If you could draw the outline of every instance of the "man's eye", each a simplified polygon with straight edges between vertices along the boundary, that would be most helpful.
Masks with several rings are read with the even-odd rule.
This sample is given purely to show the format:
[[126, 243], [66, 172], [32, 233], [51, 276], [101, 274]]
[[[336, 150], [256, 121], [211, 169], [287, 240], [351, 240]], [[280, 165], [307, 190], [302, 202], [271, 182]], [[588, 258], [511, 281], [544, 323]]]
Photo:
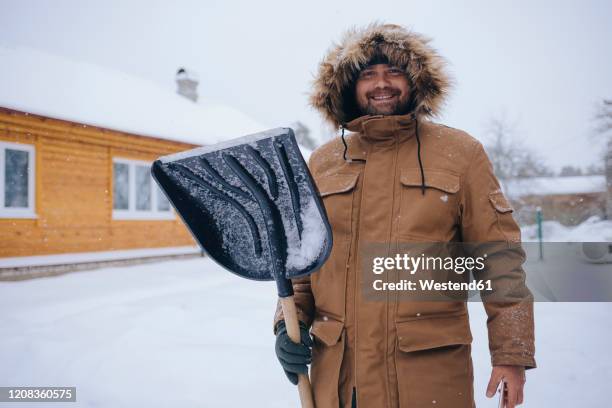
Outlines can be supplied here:
[[360, 76], [363, 78], [364, 77], [370, 77], [374, 75], [375, 74], [371, 71], [365, 71], [367, 72], [362, 72]]
[[388, 71], [389, 73], [394, 74], [403, 74], [403, 71], [399, 69], [392, 69]]

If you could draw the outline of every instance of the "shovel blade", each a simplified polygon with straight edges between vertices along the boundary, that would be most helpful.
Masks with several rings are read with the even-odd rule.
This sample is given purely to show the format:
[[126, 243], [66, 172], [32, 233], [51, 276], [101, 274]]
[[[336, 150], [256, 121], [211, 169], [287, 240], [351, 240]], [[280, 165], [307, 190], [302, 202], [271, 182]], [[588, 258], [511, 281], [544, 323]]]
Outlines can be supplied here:
[[293, 131], [288, 128], [278, 128], [225, 142], [163, 157], [153, 162], [152, 175], [201, 247], [211, 258], [228, 270], [246, 278], [258, 280], [284, 280], [309, 274], [319, 269], [328, 257], [332, 246], [331, 228], [319, 194], [296, 142]]

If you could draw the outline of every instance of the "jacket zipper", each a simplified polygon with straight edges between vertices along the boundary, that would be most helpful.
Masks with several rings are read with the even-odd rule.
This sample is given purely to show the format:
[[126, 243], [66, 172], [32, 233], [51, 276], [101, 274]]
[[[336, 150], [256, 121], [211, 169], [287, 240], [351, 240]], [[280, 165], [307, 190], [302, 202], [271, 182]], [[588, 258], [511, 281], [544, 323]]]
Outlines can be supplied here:
[[[355, 253], [352, 261], [355, 267], [353, 268], [354, 274], [353, 281], [353, 295], [352, 300], [353, 304], [354, 344], [354, 374], [353, 395], [356, 395], [356, 387], [358, 382], [357, 377], [358, 370], [357, 367], [358, 344], [357, 342], [358, 336], [357, 332], [358, 328], [358, 311], [356, 297], [357, 299], [357, 282], [358, 278], [357, 267], [357, 260], [359, 254]], [[365, 183], [365, 177], [367, 162], [363, 169], [363, 173], [362, 186], [359, 199], [360, 199], [359, 220], [361, 219], [362, 205]], [[356, 229], [355, 246], [355, 252], [357, 252], [359, 248], [359, 231], [361, 222], [359, 222]]]
[[[395, 142], [393, 168], [393, 190], [391, 204], [391, 216], [389, 242], [389, 247], [391, 248], [393, 244], [394, 231], [395, 201], [397, 189], [397, 166], [399, 146], [399, 134], [395, 134], [394, 137]], [[385, 375], [386, 381], [387, 406], [391, 408], [391, 397], [389, 379], [389, 365], [388, 352], [389, 320], [390, 306], [389, 297], [389, 293], [387, 292], [385, 327], [385, 367], [386, 371]], [[395, 306], [395, 301], [393, 303]]]
[[[358, 309], [357, 305], [358, 275], [358, 261], [359, 255], [357, 252], [359, 248], [359, 234], [361, 222], [359, 221], [355, 230], [356, 232], [354, 246], [351, 241], [354, 251], [353, 257], [351, 261], [354, 267], [353, 270], [354, 272], [353, 281], [353, 295], [352, 299], [353, 313], [354, 337], [353, 341], [354, 345], [354, 378], [353, 391], [356, 399], [357, 396], [356, 389], [358, 382], [358, 372], [357, 365], [358, 345], [357, 341], [358, 337], [357, 333], [358, 327]], [[361, 174], [361, 187], [359, 197], [359, 213], [358, 220], [361, 220], [365, 182], [366, 167], [368, 162], [366, 161], [364, 164]], [[372, 148], [368, 148], [368, 156], [369, 154]]]

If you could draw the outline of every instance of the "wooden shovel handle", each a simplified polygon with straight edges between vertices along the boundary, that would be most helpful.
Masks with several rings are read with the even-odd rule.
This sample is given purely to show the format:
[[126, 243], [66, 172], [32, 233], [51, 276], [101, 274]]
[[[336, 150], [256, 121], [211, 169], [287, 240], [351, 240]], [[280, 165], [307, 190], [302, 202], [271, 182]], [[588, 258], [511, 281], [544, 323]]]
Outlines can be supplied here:
[[[280, 298], [287, 334], [294, 343], [300, 343], [301, 341], [300, 328], [294, 299], [293, 295], [288, 297]], [[315, 408], [311, 386], [309, 379], [308, 374], [298, 374], [298, 387], [300, 398], [302, 408]]]

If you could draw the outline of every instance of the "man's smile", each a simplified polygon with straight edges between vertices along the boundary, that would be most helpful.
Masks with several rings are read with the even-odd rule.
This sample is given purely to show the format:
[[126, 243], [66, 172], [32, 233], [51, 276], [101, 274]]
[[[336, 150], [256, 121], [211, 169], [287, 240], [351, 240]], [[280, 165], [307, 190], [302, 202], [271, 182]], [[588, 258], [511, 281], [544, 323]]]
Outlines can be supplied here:
[[378, 101], [388, 101], [393, 99], [394, 97], [399, 96], [400, 92], [396, 90], [385, 89], [385, 90], [380, 91], [376, 92], [372, 92], [369, 96], [370, 101], [371, 100]]
[[380, 96], [375, 96], [370, 99], [372, 99], [376, 101], [380, 101], [389, 100], [396, 96], [397, 95], [382, 95]]
[[367, 97], [368, 104], [370, 107], [369, 113], [374, 114], [390, 114], [397, 110], [397, 106], [400, 101], [401, 91], [389, 89], [385, 89], [370, 93]]

